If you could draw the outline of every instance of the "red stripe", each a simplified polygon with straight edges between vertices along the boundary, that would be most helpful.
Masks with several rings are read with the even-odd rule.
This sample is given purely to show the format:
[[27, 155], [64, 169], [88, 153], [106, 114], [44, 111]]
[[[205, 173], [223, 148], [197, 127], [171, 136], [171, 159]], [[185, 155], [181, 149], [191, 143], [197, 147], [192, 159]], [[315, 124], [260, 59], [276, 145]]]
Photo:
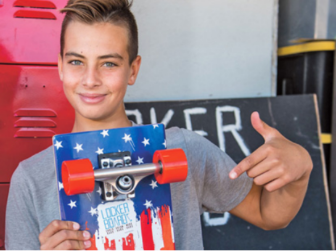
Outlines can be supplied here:
[[173, 241], [171, 221], [170, 212], [170, 208], [166, 205], [161, 207], [161, 211], [158, 211], [158, 217], [160, 218], [162, 230], [162, 235], [163, 237], [164, 247], [160, 249], [162, 250], [175, 250], [175, 244]]
[[135, 250], [135, 245], [133, 237], [133, 234], [131, 233], [125, 238], [127, 239], [123, 238], [122, 237], [123, 243], [123, 250]]
[[[144, 250], [154, 250], [154, 244], [152, 231], [152, 227], [151, 210], [149, 209], [143, 211], [140, 217], [143, 245]], [[146, 213], [147, 210], [147, 215]]]
[[110, 243], [111, 243], [109, 246], [109, 239], [106, 237], [105, 236], [104, 250], [116, 250], [115, 240], [111, 240]]
[[96, 246], [96, 238], [94, 234], [89, 240], [91, 241], [91, 245], [90, 248], [86, 249], [87, 250], [98, 250]]

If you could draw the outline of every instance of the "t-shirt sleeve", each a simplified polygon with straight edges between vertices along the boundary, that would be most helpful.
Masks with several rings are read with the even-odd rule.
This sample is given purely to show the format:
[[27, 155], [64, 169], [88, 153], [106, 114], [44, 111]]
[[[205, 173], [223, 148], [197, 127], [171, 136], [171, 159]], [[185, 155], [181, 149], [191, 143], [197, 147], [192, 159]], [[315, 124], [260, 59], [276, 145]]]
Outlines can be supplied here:
[[33, 203], [33, 199], [30, 191], [30, 187], [27, 183], [25, 178], [26, 176], [25, 171], [20, 164], [12, 176], [9, 193], [7, 204], [6, 215], [6, 228], [5, 245], [6, 249], [10, 250], [14, 249], [15, 250], [25, 249], [26, 250], [40, 249], [38, 237], [39, 231], [36, 216], [35, 207]]
[[199, 200], [204, 211], [220, 213], [229, 211], [238, 205], [246, 196], [249, 192], [252, 186], [252, 179], [248, 177], [245, 173], [235, 180], [231, 180], [229, 177], [229, 173], [237, 164], [224, 152], [211, 142], [196, 133], [183, 129], [182, 129], [186, 144], [186, 148], [188, 161], [196, 187]]

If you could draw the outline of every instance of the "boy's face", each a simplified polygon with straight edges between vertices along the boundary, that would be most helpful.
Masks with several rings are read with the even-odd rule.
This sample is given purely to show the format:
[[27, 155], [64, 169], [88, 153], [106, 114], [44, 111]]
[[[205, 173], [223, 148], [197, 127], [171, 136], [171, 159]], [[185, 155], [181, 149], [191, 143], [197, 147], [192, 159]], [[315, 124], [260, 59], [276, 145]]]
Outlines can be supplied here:
[[97, 121], [112, 121], [120, 116], [124, 112], [123, 99], [128, 85], [134, 85], [141, 61], [139, 56], [130, 66], [128, 51], [127, 52], [128, 36], [126, 28], [108, 23], [98, 23], [90, 25], [74, 21], [68, 25], [65, 35], [64, 48], [63, 57], [59, 56], [59, 71], [60, 77], [63, 82], [64, 91], [67, 98], [75, 110], [76, 114], [76, 119], [79, 118]]

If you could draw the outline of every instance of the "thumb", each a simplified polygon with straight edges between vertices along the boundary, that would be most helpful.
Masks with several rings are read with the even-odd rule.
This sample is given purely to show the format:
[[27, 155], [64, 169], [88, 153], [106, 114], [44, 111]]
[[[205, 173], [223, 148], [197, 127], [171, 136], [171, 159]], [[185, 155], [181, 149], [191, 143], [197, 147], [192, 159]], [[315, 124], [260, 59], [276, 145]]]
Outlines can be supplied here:
[[268, 125], [263, 121], [260, 118], [260, 116], [258, 112], [253, 112], [251, 115], [251, 122], [254, 129], [263, 137], [265, 141], [267, 141], [276, 136], [275, 133], [276, 130]]

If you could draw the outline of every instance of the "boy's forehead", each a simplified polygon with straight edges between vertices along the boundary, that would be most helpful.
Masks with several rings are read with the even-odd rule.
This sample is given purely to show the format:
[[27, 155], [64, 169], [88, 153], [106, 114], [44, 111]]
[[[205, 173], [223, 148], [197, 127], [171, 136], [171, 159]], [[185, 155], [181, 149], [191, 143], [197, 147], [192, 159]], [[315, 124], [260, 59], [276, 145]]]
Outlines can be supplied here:
[[120, 54], [128, 54], [127, 50], [128, 38], [128, 34], [126, 28], [116, 25], [109, 23], [100, 23], [88, 24], [81, 22], [77, 21], [73, 21], [69, 23], [69, 24], [65, 32], [64, 41], [64, 54], [68, 50], [79, 50], [82, 52], [80, 53], [98, 52], [100, 51], [105, 53], [116, 52]]

